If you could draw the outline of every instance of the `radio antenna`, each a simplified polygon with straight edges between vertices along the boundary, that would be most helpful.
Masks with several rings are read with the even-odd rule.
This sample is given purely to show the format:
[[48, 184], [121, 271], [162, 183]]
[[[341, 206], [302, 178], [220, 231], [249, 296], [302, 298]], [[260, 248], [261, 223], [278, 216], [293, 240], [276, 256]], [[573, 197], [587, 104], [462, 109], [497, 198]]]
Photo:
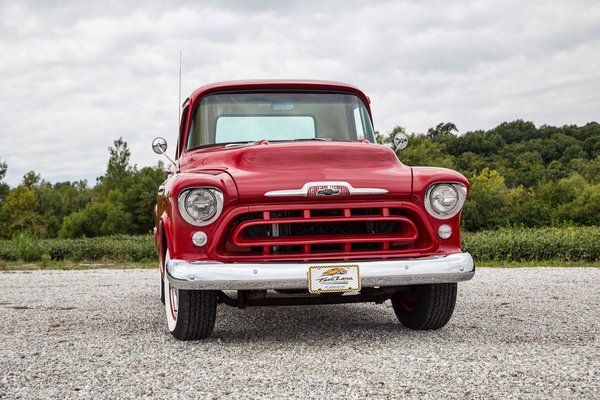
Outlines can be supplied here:
[[182, 52], [180, 49], [179, 60], [179, 84], [178, 105], [178, 130], [180, 129], [181, 121], [181, 91], [182, 71]]

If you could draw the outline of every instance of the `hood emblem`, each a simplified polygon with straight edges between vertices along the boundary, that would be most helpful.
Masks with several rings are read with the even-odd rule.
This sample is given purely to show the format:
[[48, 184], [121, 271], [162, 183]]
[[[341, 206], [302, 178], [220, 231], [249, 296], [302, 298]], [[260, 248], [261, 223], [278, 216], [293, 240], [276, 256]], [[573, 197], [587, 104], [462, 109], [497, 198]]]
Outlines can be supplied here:
[[347, 182], [307, 182], [302, 188], [298, 189], [280, 190], [265, 192], [266, 197], [291, 197], [295, 196], [308, 197], [347, 197], [355, 195], [363, 195], [384, 194], [388, 193], [388, 190], [379, 188], [355, 188]]
[[324, 188], [322, 188], [317, 190], [316, 195], [319, 196], [336, 196], [340, 194], [341, 190], [336, 188], [328, 187]]
[[347, 187], [339, 185], [320, 185], [316, 186], [310, 186], [306, 196], [308, 197], [327, 196], [350, 196], [350, 193]]

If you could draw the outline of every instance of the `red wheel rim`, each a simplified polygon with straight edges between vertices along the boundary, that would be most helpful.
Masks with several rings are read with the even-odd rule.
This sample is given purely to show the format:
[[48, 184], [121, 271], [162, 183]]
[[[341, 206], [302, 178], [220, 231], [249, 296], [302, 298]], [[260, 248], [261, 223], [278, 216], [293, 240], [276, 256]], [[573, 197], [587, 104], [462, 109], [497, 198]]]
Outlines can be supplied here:
[[412, 288], [405, 291], [401, 291], [398, 295], [399, 302], [403, 310], [407, 312], [416, 312], [417, 304], [419, 296], [419, 290], [416, 288]]

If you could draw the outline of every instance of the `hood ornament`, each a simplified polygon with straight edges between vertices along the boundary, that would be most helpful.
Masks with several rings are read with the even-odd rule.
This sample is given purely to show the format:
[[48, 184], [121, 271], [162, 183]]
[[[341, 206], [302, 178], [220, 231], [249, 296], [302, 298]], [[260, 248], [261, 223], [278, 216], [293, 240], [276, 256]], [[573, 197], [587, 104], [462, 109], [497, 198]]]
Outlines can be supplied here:
[[308, 197], [347, 197], [355, 195], [363, 195], [384, 194], [388, 193], [388, 190], [380, 188], [355, 188], [347, 182], [329, 182], [309, 182], [303, 185], [303, 187], [299, 189], [279, 190], [266, 192], [264, 195], [267, 197], [291, 197], [295, 196]]

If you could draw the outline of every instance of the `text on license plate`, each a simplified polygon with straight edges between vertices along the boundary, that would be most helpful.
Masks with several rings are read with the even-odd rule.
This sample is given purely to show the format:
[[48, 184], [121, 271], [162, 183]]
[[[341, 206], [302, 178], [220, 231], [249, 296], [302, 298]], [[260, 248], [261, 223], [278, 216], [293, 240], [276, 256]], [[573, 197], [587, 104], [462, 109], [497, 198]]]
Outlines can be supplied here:
[[360, 274], [358, 265], [332, 265], [330, 266], [310, 266], [308, 272], [309, 292], [314, 293], [339, 292], [360, 291]]

